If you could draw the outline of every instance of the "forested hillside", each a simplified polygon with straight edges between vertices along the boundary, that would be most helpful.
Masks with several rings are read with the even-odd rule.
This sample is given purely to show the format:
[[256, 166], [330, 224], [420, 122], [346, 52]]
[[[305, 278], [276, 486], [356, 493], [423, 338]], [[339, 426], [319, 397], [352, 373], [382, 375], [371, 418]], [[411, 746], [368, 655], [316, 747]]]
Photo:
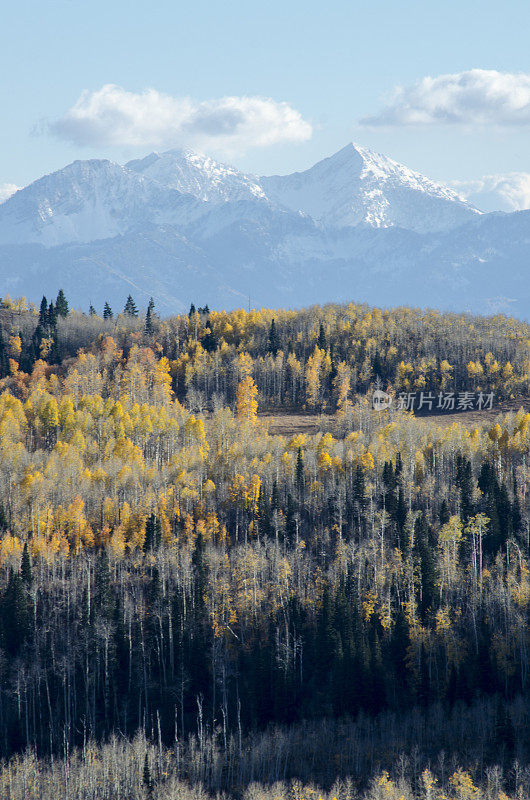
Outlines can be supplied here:
[[[408, 309], [385, 311], [351, 304], [294, 311], [210, 312], [207, 307], [160, 321], [153, 304], [139, 314], [132, 297], [121, 314], [72, 312], [63, 294], [35, 309], [5, 297], [0, 314], [0, 581], [1, 601], [0, 752], [7, 761], [0, 769], [2, 797], [168, 798], [224, 791], [247, 797], [307, 799], [320, 791], [342, 800], [357, 798], [528, 797], [530, 617], [530, 413], [524, 410], [530, 390], [530, 325], [504, 317], [479, 318]], [[517, 399], [522, 408], [479, 427], [428, 425], [396, 407], [374, 412], [368, 397], [376, 382], [392, 392], [494, 392], [496, 400]], [[271, 436], [257, 412], [262, 408], [333, 414], [328, 426], [315, 435]]]

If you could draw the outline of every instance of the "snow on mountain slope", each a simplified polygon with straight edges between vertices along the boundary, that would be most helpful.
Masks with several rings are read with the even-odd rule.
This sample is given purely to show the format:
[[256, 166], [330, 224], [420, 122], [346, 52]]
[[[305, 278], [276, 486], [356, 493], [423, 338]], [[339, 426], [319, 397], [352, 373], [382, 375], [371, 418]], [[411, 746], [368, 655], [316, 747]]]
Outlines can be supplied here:
[[120, 308], [130, 290], [140, 298], [152, 297], [166, 311], [185, 308], [191, 301], [229, 308], [247, 303], [249, 295], [253, 305], [291, 306], [354, 299], [385, 305], [404, 303], [480, 311], [507, 307], [520, 316], [527, 316], [530, 302], [530, 214], [482, 214], [448, 190], [382, 156], [351, 144], [309, 170], [286, 177], [256, 178], [187, 151], [172, 151], [120, 166], [109, 161], [78, 161], [29, 185], [0, 205], [0, 293], [22, 294], [36, 301], [57, 291], [62, 285], [73, 305], [84, 307], [91, 301], [99, 308], [105, 300]]
[[75, 242], [79, 243], [111, 238], [148, 222], [164, 223], [171, 222], [187, 223], [198, 215], [197, 202], [192, 198], [163, 186], [119, 165], [107, 160], [74, 161], [63, 169], [42, 178], [19, 191], [0, 206], [0, 244], [18, 244], [39, 243], [49, 247]]
[[465, 223], [481, 212], [461, 200], [456, 193], [403, 166], [384, 156], [350, 143], [336, 154], [319, 162], [304, 172], [283, 176], [262, 177], [259, 182], [270, 199], [293, 210], [302, 211], [327, 226], [344, 227], [363, 225], [377, 228], [395, 226], [419, 232], [429, 232], [445, 230]]
[[161, 154], [153, 152], [145, 158], [129, 162], [125, 167], [156, 181], [163, 185], [191, 195], [202, 201], [213, 202], [237, 202], [243, 200], [266, 200], [265, 194], [256, 179], [241, 172], [233, 167], [219, 163], [206, 156], [187, 149], [167, 151]]
[[188, 150], [175, 150], [149, 156], [122, 166], [106, 160], [77, 161], [30, 184], [0, 205], [0, 244], [19, 244], [38, 243], [47, 247], [109, 239], [148, 224], [172, 224], [187, 236], [187, 227], [193, 225], [193, 235], [203, 239], [241, 220], [260, 221], [277, 214], [281, 226], [291, 223], [297, 228], [299, 215], [304, 214], [329, 227], [349, 227], [362, 224], [372, 227], [396, 226], [420, 232], [443, 230], [462, 224], [479, 213], [448, 190], [382, 156], [351, 144], [332, 157], [320, 162], [308, 171], [289, 176], [258, 179]]

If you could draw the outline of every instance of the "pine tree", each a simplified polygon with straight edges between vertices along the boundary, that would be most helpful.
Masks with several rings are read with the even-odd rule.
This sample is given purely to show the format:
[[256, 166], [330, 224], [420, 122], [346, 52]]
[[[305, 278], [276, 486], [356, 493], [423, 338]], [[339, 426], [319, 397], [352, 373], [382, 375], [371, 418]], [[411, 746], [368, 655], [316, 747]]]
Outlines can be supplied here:
[[27, 541], [24, 545], [21, 563], [21, 575], [22, 579], [27, 587], [31, 586], [33, 580], [30, 556]]
[[365, 477], [363, 469], [361, 465], [358, 465], [356, 469], [353, 485], [353, 491], [354, 499], [361, 509], [364, 507], [366, 499]]
[[31, 350], [28, 354], [28, 362], [27, 367], [30, 372], [36, 359], [40, 357], [40, 349], [42, 341], [44, 337], [45, 332], [43, 327], [39, 322], [32, 336], [31, 343]]
[[191, 303], [189, 312], [188, 316], [191, 318], [196, 312], [196, 309], [194, 303]]
[[1, 602], [3, 645], [7, 653], [13, 657], [17, 656], [24, 643], [29, 637], [31, 632], [29, 607], [24, 585], [21, 575], [11, 570], [5, 592]]
[[90, 304], [89, 309], [89, 316], [91, 316], [92, 317], [97, 315], [96, 309], [94, 308], [92, 304]]
[[8, 521], [3, 502], [0, 501], [0, 531], [6, 531], [8, 528]]
[[418, 607], [421, 618], [424, 623], [427, 621], [429, 615], [435, 611], [437, 575], [436, 562], [434, 553], [429, 541], [429, 536], [427, 524], [422, 514], [416, 518], [414, 526], [414, 552], [418, 559], [420, 571], [420, 584], [418, 588]]
[[154, 331], [153, 320], [153, 313], [155, 306], [153, 298], [151, 297], [148, 305], [146, 314], [145, 321], [144, 331], [146, 335], [152, 335]]
[[465, 523], [474, 514], [473, 493], [473, 478], [471, 462], [464, 457], [458, 456], [457, 461], [457, 480], [461, 493], [461, 517]]
[[279, 341], [275, 321], [275, 319], [272, 319], [268, 336], [269, 344], [268, 349], [275, 358], [279, 349]]
[[134, 301], [131, 295], [129, 294], [124, 307], [124, 314], [131, 317], [138, 317], [138, 310]]
[[325, 332], [324, 328], [323, 323], [320, 323], [319, 329], [319, 333], [317, 342], [319, 349], [323, 350], [327, 350], [327, 345]]
[[216, 351], [218, 347], [218, 340], [217, 338], [211, 329], [211, 325], [209, 319], [205, 326], [205, 334], [202, 339], [201, 343], [203, 347], [206, 351], [211, 353]]
[[58, 316], [64, 318], [68, 316], [69, 310], [69, 306], [62, 289], [60, 289], [57, 296], [55, 306], [56, 312]]
[[305, 480], [305, 476], [304, 463], [301, 448], [298, 448], [297, 460], [296, 465], [296, 483], [298, 494], [300, 501], [302, 501], [304, 492]]
[[44, 328], [48, 325], [48, 306], [47, 299], [44, 295], [41, 301], [39, 315], [39, 321], [38, 325]]
[[9, 372], [9, 365], [8, 356], [5, 345], [3, 333], [3, 330], [0, 326], [0, 377], [5, 377]]
[[113, 319], [113, 313], [111, 308], [108, 302], [106, 301], [104, 306], [103, 315], [103, 319], [107, 320], [112, 319]]
[[47, 324], [50, 330], [55, 330], [57, 325], [57, 318], [56, 309], [51, 301], [48, 308], [47, 317]]

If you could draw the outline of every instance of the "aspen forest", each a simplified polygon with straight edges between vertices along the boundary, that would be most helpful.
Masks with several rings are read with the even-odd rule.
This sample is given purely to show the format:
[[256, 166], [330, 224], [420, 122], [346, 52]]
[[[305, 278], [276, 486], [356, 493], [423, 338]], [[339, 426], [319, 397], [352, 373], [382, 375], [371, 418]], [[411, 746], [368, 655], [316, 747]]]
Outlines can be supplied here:
[[[123, 309], [71, 311], [63, 293], [35, 307], [21, 299], [2, 298], [0, 317], [0, 798], [117, 800], [239, 798], [243, 800], [524, 800], [530, 791], [530, 324], [501, 315], [484, 317], [407, 308], [383, 310], [353, 303], [292, 310], [215, 311], [193, 305], [188, 313], [161, 319], [152, 300], [145, 310], [129, 297]], [[480, 419], [423, 417], [396, 406], [374, 411], [371, 393], [379, 386], [395, 397], [400, 393], [493, 392], [494, 410]], [[311, 417], [317, 432], [272, 433], [270, 420], [277, 414]]]

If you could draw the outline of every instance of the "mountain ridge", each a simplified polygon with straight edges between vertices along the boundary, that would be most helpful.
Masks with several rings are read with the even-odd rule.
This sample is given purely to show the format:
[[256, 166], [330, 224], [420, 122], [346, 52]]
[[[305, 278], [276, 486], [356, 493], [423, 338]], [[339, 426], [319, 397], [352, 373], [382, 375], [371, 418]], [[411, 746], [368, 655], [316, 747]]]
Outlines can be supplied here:
[[485, 214], [460, 200], [454, 192], [370, 150], [351, 144], [304, 172], [266, 178], [249, 175], [188, 150], [153, 153], [122, 166], [106, 159], [79, 160], [29, 185], [0, 205], [0, 275], [4, 292], [23, 294], [33, 299], [62, 285], [74, 304], [110, 302], [117, 306], [132, 287], [141, 297], [153, 296], [164, 310], [182, 310], [193, 299], [228, 308], [249, 303], [297, 306], [332, 300], [357, 299], [381, 305], [416, 304], [479, 312], [503, 307], [523, 315], [529, 288], [530, 215]]

